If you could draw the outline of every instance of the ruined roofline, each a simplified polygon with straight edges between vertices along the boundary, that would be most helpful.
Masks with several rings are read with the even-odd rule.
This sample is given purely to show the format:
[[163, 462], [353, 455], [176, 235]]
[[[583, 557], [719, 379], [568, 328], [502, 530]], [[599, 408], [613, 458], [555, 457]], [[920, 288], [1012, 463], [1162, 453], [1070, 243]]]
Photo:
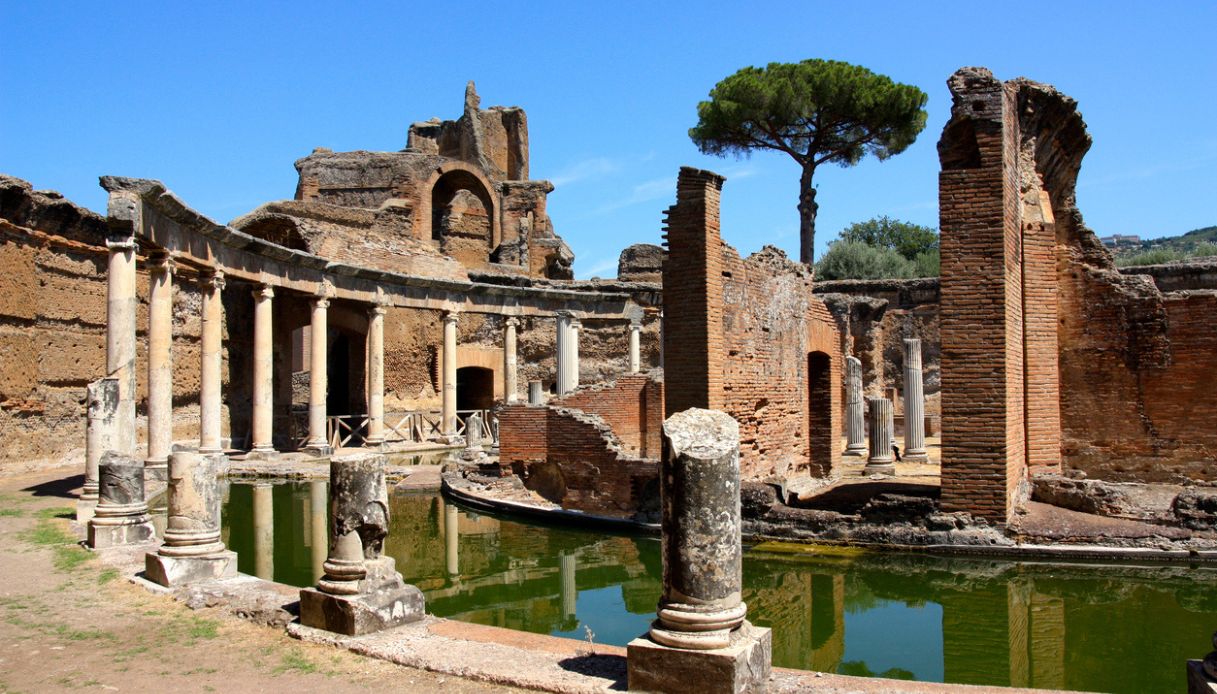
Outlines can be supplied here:
[[[377, 270], [328, 260], [315, 255], [277, 245], [214, 221], [188, 206], [158, 180], [103, 175], [99, 184], [110, 193], [109, 222], [112, 233], [131, 235], [144, 244], [167, 248], [178, 260], [203, 270], [215, 267], [233, 278], [256, 283], [266, 283], [311, 295], [325, 281], [333, 286], [336, 297], [369, 303], [387, 302], [396, 306], [516, 315], [551, 316], [555, 311], [566, 310], [591, 319], [628, 319], [633, 305], [630, 294], [602, 292], [596, 294], [553, 288], [521, 287], [425, 277]], [[136, 203], [140, 203], [153, 214], [146, 216]], [[206, 251], [206, 258], [194, 254], [199, 250]]]

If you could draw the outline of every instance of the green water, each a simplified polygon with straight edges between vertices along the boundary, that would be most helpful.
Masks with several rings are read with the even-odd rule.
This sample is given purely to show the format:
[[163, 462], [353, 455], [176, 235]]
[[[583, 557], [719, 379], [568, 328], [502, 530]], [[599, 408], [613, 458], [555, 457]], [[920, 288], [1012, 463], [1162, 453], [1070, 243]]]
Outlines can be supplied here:
[[[1184, 661], [1211, 651], [1209, 636], [1217, 626], [1217, 571], [1183, 566], [1090, 565], [963, 559], [764, 544], [744, 553], [744, 595], [752, 622], [772, 628], [774, 665], [832, 672], [963, 683], [1122, 692], [1172, 692], [1184, 689]], [[464, 510], [433, 494], [394, 495], [388, 549], [407, 581], [423, 589], [430, 613], [465, 621], [620, 645], [646, 631], [660, 593], [661, 564], [657, 539], [537, 525]], [[226, 543], [239, 553], [240, 571], [295, 585], [313, 584], [325, 557], [324, 510], [325, 482], [281, 484], [255, 492], [251, 485], [231, 484], [224, 510]]]

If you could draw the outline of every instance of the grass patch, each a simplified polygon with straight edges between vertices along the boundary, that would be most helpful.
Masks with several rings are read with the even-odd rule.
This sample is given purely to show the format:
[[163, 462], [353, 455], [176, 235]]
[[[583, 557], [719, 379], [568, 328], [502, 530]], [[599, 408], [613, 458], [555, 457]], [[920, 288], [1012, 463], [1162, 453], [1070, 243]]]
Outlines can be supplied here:
[[65, 509], [40, 509], [36, 514], [40, 519], [34, 527], [26, 531], [20, 536], [23, 541], [36, 546], [49, 547], [53, 550], [52, 562], [56, 569], [65, 572], [73, 571], [92, 560], [93, 556], [79, 545], [75, 536], [66, 531], [62, 525], [54, 522]]
[[74, 518], [75, 514], [74, 510], [68, 507], [50, 507], [48, 508], [38, 509], [34, 514], [35, 518], [48, 520], [57, 518], [70, 519]]
[[293, 650], [283, 654], [280, 663], [273, 671], [276, 675], [288, 672], [294, 672], [302, 674], [312, 674], [317, 672], [317, 666], [303, 655]]
[[21, 534], [21, 539], [30, 544], [41, 546], [52, 546], [76, 543], [76, 538], [68, 533], [59, 525], [44, 519], [28, 530]]
[[98, 585], [104, 585], [114, 580], [119, 577], [119, 571], [114, 568], [107, 568], [100, 572], [98, 576]]
[[218, 631], [219, 623], [216, 621], [198, 617], [194, 617], [189, 628], [190, 637], [196, 639], [212, 639], [218, 637]]
[[24, 515], [24, 511], [22, 509], [12, 508], [0, 508], [0, 517], [20, 517]]

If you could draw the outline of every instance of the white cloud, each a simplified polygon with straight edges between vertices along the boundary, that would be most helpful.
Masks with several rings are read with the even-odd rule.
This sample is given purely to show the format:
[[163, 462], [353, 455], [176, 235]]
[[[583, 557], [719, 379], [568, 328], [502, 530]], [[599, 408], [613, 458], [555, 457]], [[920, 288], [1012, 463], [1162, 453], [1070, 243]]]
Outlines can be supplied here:
[[621, 169], [621, 162], [605, 157], [595, 157], [576, 162], [568, 166], [556, 175], [548, 179], [556, 186], [569, 185], [581, 181], [594, 179], [617, 172]]

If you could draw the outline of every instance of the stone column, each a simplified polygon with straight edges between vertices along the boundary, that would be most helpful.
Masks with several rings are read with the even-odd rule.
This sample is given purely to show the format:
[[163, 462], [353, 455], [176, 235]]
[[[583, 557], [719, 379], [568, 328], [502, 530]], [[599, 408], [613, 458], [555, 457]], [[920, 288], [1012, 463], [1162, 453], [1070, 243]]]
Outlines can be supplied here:
[[348, 635], [358, 635], [396, 626], [421, 619], [424, 614], [424, 598], [416, 587], [404, 583], [392, 558], [383, 555], [383, 543], [389, 529], [389, 513], [387, 489], [385, 483], [385, 456], [362, 451], [355, 455], [331, 458], [330, 493], [329, 553], [323, 565], [324, 575], [314, 588], [303, 589], [300, 594], [300, 621], [302, 625]]
[[563, 630], [568, 631], [576, 627], [577, 587], [576, 575], [577, 565], [577, 553], [562, 551], [559, 557], [560, 597], [563, 626]]
[[274, 536], [273, 485], [268, 483], [256, 483], [252, 489], [252, 498], [254, 535], [253, 539], [254, 555], [254, 575], [265, 580], [274, 580]]
[[738, 692], [762, 690], [769, 676], [772, 632], [746, 622], [746, 606], [742, 601], [742, 554], [738, 423], [726, 413], [694, 408], [674, 414], [663, 423], [664, 455], [660, 470], [663, 585], [657, 615], [648, 635], [634, 640], [627, 647], [628, 686], [630, 690], [681, 692]]
[[376, 448], [384, 445], [384, 317], [387, 309], [381, 304], [369, 308], [368, 338], [367, 343], [367, 378], [368, 388], [367, 399], [368, 419], [367, 436], [365, 440], [365, 447]]
[[221, 497], [217, 482], [218, 464], [224, 460], [223, 454], [202, 455], [192, 452], [179, 451], [172, 454], [168, 464], [168, 513], [163, 545], [156, 552], [145, 555], [146, 574], [150, 580], [167, 587], [235, 577], [237, 572], [236, 553], [226, 550], [221, 538], [220, 509]]
[[446, 501], [445, 506], [444, 528], [446, 568], [448, 576], [454, 580], [459, 578], [459, 509], [453, 504]]
[[89, 522], [87, 532], [87, 545], [93, 549], [104, 549], [112, 547], [143, 544], [155, 541], [155, 533], [145, 500], [144, 475], [144, 466], [130, 457], [113, 451], [107, 451], [102, 457], [99, 467], [99, 500], [93, 517]]
[[850, 355], [846, 360], [846, 405], [845, 409], [846, 421], [847, 446], [842, 455], [860, 457], [865, 456], [867, 452], [865, 440], [865, 408], [863, 400], [863, 388], [862, 365], [859, 359]]
[[456, 403], [456, 383], [457, 359], [456, 355], [457, 341], [457, 322], [460, 315], [454, 311], [448, 311], [443, 314], [442, 391], [442, 409], [441, 434], [449, 439], [449, 443], [456, 436], [457, 426]]
[[919, 339], [904, 339], [904, 429], [905, 448], [902, 459], [906, 462], [928, 463], [928, 456], [925, 446], [925, 430], [924, 426], [925, 414], [921, 352], [921, 344]]
[[528, 405], [539, 405], [543, 404], [543, 385], [541, 381], [529, 381], [529, 396]]
[[634, 374], [639, 373], [641, 369], [640, 350], [640, 338], [641, 322], [637, 320], [631, 320], [629, 327], [629, 373]]
[[893, 411], [891, 400], [880, 397], [869, 397], [866, 399], [868, 407], [869, 440], [869, 456], [862, 474], [873, 474], [877, 473], [895, 475], [894, 458], [892, 451]]
[[319, 580], [324, 574], [323, 563], [327, 557], [328, 545], [327, 482], [323, 480], [311, 480], [310, 485], [310, 526], [311, 556], [314, 580]]
[[168, 254], [162, 252], [149, 256], [147, 265], [150, 283], [148, 335], [147, 456], [145, 460], [146, 474], [151, 479], [166, 479], [169, 455], [172, 447], [173, 385], [172, 348], [173, 266]]
[[273, 326], [272, 305], [274, 290], [270, 285], [263, 285], [252, 291], [254, 299], [252, 405], [252, 453], [273, 453]]
[[85, 523], [93, 517], [99, 496], [99, 465], [104, 453], [113, 450], [113, 438], [118, 406], [119, 388], [117, 378], [103, 378], [89, 384], [86, 389], [87, 418], [86, 427], [86, 456], [84, 482], [77, 506], [77, 522]]
[[221, 293], [225, 285], [224, 274], [218, 271], [200, 276], [200, 291], [202, 296], [201, 319], [200, 425], [200, 453], [212, 453], [221, 452], [221, 387], [223, 310]]
[[309, 436], [304, 449], [317, 455], [329, 455], [331, 451], [327, 434], [328, 356], [328, 314], [329, 298], [323, 294], [312, 298], [312, 306], [310, 330], [310, 383], [308, 417]]
[[512, 404], [518, 401], [517, 329], [520, 321], [514, 317], [509, 317], [505, 320], [504, 335], [504, 399], [506, 403]]
[[573, 315], [567, 312], [557, 313], [557, 338], [556, 342], [557, 360], [557, 396], [562, 396], [576, 389], [579, 383], [579, 362], [578, 343], [581, 324]]
[[568, 342], [568, 349], [570, 353], [568, 361], [570, 365], [569, 374], [570, 382], [567, 392], [573, 391], [579, 387], [580, 383], [580, 366], [579, 345], [581, 337], [582, 327], [581, 321], [577, 317], [571, 319], [570, 326], [570, 334]]
[[114, 450], [125, 455], [135, 455], [136, 435], [135, 417], [136, 375], [136, 327], [138, 304], [136, 293], [136, 245], [132, 235], [111, 235], [107, 239], [106, 244], [108, 249], [106, 357], [107, 376], [118, 379], [119, 389], [118, 410], [112, 444]]

